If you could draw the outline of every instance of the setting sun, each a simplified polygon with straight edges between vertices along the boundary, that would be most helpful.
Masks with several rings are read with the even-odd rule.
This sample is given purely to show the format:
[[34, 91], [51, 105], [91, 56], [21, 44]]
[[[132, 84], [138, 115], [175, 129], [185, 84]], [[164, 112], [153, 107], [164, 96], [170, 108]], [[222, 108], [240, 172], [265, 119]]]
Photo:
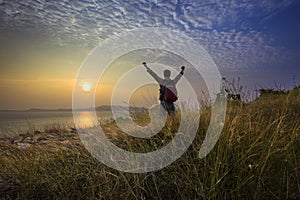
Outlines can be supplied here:
[[83, 82], [82, 89], [83, 91], [87, 92], [91, 91], [91, 84], [86, 82], [84, 84]]

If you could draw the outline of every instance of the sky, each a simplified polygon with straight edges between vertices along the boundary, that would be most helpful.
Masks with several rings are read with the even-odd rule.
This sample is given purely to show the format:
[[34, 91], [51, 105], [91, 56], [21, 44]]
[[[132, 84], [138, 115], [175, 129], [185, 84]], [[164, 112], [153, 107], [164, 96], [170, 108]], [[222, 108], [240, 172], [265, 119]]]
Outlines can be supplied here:
[[[300, 84], [300, 22], [300, 0], [254, 0], [250, 1], [238, 0], [209, 0], [205, 1], [193, 0], [142, 0], [138, 1], [120, 0], [69, 0], [0, 0], [0, 109], [57, 108], [70, 108], [72, 104], [72, 93], [75, 77], [82, 63], [92, 50], [100, 43], [111, 37], [136, 28], [153, 27], [167, 28], [180, 31], [196, 41], [208, 52], [216, 64], [222, 76], [226, 77], [229, 81], [240, 78], [240, 82], [249, 90], [255, 90], [262, 87], [267, 88], [288, 89]], [[98, 98], [96, 105], [104, 105], [109, 103], [109, 91], [114, 85], [106, 85], [105, 94]]]

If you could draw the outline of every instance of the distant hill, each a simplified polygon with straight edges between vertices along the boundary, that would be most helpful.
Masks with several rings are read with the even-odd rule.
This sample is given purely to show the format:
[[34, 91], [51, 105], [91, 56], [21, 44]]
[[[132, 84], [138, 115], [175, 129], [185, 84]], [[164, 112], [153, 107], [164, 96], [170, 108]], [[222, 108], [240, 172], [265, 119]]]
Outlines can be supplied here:
[[[0, 112], [72, 112], [72, 110], [71, 108], [61, 109], [53, 109], [35, 108], [29, 108], [31, 109], [21, 110], [0, 110]], [[105, 105], [101, 106], [95, 107], [95, 110], [98, 111], [112, 111], [111, 106], [107, 105]], [[130, 107], [129, 109], [132, 111], [141, 111], [146, 110], [146, 108], [138, 107]], [[114, 110], [123, 110], [127, 109], [126, 107], [122, 106], [114, 106]], [[84, 108], [86, 109], [81, 109], [79, 110], [86, 111], [90, 111], [93, 109], [91, 108]]]

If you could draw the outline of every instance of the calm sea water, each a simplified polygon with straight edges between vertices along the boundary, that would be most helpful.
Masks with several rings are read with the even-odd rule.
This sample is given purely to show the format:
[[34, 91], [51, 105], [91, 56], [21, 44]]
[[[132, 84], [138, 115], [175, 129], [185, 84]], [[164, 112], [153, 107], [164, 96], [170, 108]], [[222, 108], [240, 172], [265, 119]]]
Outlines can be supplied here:
[[[35, 111], [31, 112], [31, 111], [20, 112], [16, 111], [12, 112], [5, 112], [1, 111], [0, 114], [0, 137], [10, 136], [22, 133], [31, 130], [43, 130], [58, 127], [73, 127], [74, 122], [72, 112], [68, 111], [62, 111], [58, 112], [54, 111]], [[80, 116], [82, 125], [87, 126], [91, 125], [91, 113], [87, 112], [83, 112]], [[107, 111], [100, 111], [102, 112], [97, 112], [97, 116], [99, 120], [103, 120], [104, 121], [112, 118], [111, 112]]]

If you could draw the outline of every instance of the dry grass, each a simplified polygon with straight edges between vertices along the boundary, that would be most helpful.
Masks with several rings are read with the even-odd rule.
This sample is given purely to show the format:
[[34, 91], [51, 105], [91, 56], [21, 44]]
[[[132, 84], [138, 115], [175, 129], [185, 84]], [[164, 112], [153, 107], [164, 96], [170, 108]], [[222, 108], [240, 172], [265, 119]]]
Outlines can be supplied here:
[[[0, 194], [3, 199], [122, 199], [276, 199], [300, 199], [300, 176], [299, 172], [300, 162], [300, 90], [298, 89], [285, 94], [266, 96], [248, 104], [237, 102], [229, 102], [227, 112], [225, 127], [217, 144], [207, 157], [203, 159], [198, 159], [198, 153], [210, 120], [210, 109], [203, 110], [197, 135], [193, 143], [186, 153], [171, 165], [159, 171], [141, 174], [124, 173], [106, 167], [91, 156], [82, 145], [77, 135], [63, 130], [56, 131], [50, 130], [39, 133], [32, 133], [29, 137], [40, 136], [30, 147], [23, 148], [10, 141], [0, 141], [0, 169]], [[113, 141], [121, 147], [132, 151], [153, 150], [153, 146], [161, 146], [172, 139], [173, 135], [172, 130], [166, 127], [155, 138], [139, 140], [124, 135], [113, 123], [103, 126], [104, 130], [118, 133], [110, 136]], [[136, 120], [142, 124], [144, 116]]]

